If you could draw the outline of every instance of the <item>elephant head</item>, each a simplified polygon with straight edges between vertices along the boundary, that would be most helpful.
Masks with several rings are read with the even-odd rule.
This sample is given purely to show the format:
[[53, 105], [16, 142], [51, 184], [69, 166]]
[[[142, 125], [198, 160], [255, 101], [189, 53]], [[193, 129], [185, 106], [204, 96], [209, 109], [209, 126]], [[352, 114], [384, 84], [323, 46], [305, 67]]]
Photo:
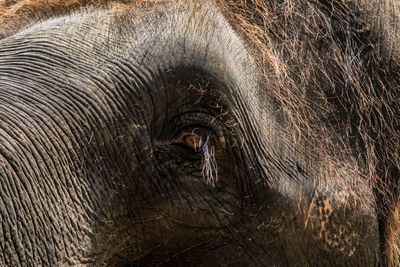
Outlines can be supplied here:
[[[301, 266], [373, 266], [390, 263], [388, 255], [389, 225], [394, 210], [396, 161], [381, 151], [393, 140], [384, 130], [365, 130], [364, 120], [378, 126], [387, 114], [395, 119], [397, 109], [382, 105], [370, 111], [384, 114], [379, 117], [362, 112], [367, 102], [357, 101], [350, 93], [360, 86], [359, 94], [369, 91], [385, 98], [383, 88], [395, 92], [398, 75], [382, 63], [387, 59], [369, 46], [377, 39], [372, 28], [360, 28], [372, 15], [360, 4], [359, 8], [321, 1], [307, 3], [299, 0], [297, 8], [289, 11], [290, 3], [244, 1], [237, 3], [226, 1], [177, 1], [102, 5], [69, 11], [65, 3], [57, 3], [48, 10], [44, 7], [35, 7], [44, 14], [40, 19], [16, 19], [4, 24], [0, 52], [0, 266], [92, 265]], [[358, 11], [365, 15], [362, 23], [350, 25]], [[305, 17], [295, 11], [302, 9], [305, 14], [318, 14]], [[16, 13], [29, 18], [31, 12]], [[367, 144], [366, 134], [375, 141]]]

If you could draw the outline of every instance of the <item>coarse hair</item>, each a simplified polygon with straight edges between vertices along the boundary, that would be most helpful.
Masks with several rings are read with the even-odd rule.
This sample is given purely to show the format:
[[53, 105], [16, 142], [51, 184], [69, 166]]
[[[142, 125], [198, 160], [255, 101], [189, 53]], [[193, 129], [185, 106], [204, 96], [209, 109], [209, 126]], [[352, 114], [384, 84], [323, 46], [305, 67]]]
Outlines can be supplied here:
[[285, 120], [285, 127], [293, 136], [295, 140], [302, 138], [318, 149], [317, 153], [324, 157], [337, 171], [337, 179], [342, 175], [339, 170], [346, 169], [346, 174], [354, 173], [354, 179], [366, 179], [374, 190], [381, 238], [381, 251], [384, 255], [383, 264], [398, 266], [400, 253], [399, 181], [400, 171], [400, 79], [399, 71], [400, 55], [400, 2], [388, 0], [375, 0], [333, 1], [325, 0], [271, 1], [253, 0], [227, 1], [219, 0], [225, 15], [246, 42], [258, 61], [264, 76], [266, 92], [275, 100], [282, 116]]

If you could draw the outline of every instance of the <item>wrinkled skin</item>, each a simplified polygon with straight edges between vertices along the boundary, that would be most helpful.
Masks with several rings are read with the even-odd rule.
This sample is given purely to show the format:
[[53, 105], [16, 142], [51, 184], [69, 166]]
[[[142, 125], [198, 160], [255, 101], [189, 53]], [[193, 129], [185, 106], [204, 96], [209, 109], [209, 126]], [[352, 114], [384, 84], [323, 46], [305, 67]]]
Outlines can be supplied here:
[[367, 181], [357, 180], [343, 169], [341, 180], [322, 160], [311, 153], [314, 148], [301, 141], [295, 142], [280, 124], [276, 108], [265, 95], [257, 65], [241, 39], [212, 4], [204, 4], [200, 7], [188, 4], [185, 8], [174, 5], [152, 10], [131, 10], [120, 13], [115, 10], [94, 9], [37, 23], [1, 40], [0, 53], [0, 266], [106, 265], [257, 266], [377, 266], [380, 257], [378, 224], [373, 193]]

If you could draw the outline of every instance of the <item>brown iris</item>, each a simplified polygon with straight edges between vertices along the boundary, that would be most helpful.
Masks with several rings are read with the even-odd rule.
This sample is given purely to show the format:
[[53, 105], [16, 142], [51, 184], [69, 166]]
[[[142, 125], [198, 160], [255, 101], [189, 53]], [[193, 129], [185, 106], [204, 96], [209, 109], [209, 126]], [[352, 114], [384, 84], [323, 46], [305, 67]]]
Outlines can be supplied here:
[[202, 137], [193, 132], [184, 132], [172, 143], [182, 145], [197, 152], [198, 151], [200, 150], [203, 144]]

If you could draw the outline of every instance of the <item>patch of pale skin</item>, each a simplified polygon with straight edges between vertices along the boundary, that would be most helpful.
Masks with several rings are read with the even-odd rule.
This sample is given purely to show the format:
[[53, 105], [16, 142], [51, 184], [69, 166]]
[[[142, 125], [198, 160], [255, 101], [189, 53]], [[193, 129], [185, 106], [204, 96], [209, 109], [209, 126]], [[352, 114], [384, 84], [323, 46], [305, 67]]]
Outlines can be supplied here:
[[[337, 248], [340, 251], [350, 248], [347, 256], [352, 256], [354, 253], [357, 247], [354, 243], [356, 240], [360, 240], [360, 237], [358, 233], [354, 232], [349, 233], [349, 231], [345, 229], [345, 226], [335, 224], [331, 219], [334, 209], [328, 198], [324, 198], [319, 192], [316, 192], [313, 197], [307, 213], [307, 217], [305, 223], [305, 229], [310, 224], [312, 228], [317, 228], [319, 238], [324, 241], [327, 249]], [[350, 244], [354, 244], [354, 246], [349, 246]]]

